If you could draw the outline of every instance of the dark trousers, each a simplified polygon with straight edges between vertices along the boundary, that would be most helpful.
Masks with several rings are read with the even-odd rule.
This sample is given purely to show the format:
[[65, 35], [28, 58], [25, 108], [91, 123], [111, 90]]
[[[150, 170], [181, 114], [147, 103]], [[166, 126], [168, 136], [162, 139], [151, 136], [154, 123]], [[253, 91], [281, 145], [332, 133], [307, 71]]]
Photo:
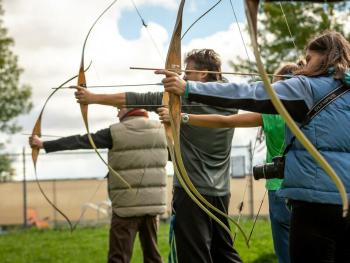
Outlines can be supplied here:
[[[204, 212], [191, 200], [183, 189], [176, 187], [175, 186], [173, 198], [173, 208], [175, 215], [174, 230], [175, 234], [177, 257], [178, 263], [185, 263], [187, 262], [194, 263], [198, 262], [203, 263], [209, 263], [216, 262], [220, 263], [233, 262], [242, 262], [237, 252], [233, 247], [231, 238], [227, 232]], [[212, 196], [204, 196], [208, 201], [222, 211], [227, 213], [230, 195], [220, 197]], [[228, 220], [216, 214], [219, 218], [221, 220], [229, 227]]]
[[161, 263], [162, 259], [158, 250], [157, 243], [157, 216], [125, 217], [119, 217], [113, 212], [110, 230], [109, 241], [108, 263], [129, 263], [131, 259], [132, 255], [134, 242], [137, 232], [139, 232], [139, 237], [143, 253], [143, 258], [145, 263]]
[[292, 207], [292, 211], [290, 233], [290, 254], [292, 263], [319, 263], [331, 263], [335, 262], [340, 263], [350, 263], [350, 217], [344, 218], [342, 216], [342, 209], [340, 205], [336, 205], [313, 203], [298, 201], [291, 201]]

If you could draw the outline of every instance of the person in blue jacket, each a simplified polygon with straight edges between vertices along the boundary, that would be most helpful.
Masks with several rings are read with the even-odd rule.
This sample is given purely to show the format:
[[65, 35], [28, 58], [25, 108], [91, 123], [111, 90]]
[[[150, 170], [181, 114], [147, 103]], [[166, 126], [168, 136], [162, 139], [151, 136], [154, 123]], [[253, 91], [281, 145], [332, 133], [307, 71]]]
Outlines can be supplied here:
[[[291, 262], [350, 262], [350, 216], [342, 217], [341, 197], [334, 183], [299, 142], [295, 140], [286, 156], [283, 185], [278, 195], [288, 199], [292, 209], [290, 235], [290, 252]], [[333, 31], [328, 31], [311, 40], [306, 47], [306, 65], [301, 69], [295, 72], [295, 77], [274, 83], [273, 87], [284, 105], [296, 122], [301, 123], [310, 109], [321, 99], [333, 90], [342, 85], [350, 86], [350, 44], [341, 34]], [[350, 188], [350, 91], [338, 98], [317, 114], [302, 130], [312, 143], [331, 165], [344, 184], [349, 198]], [[248, 84], [240, 83], [219, 83], [215, 82], [205, 83], [182, 80], [177, 74], [164, 70], [160, 70], [155, 73], [167, 75], [163, 82], [165, 91], [184, 96], [190, 100], [212, 105], [219, 105], [223, 107], [234, 108], [263, 113], [276, 114], [276, 110], [272, 104], [262, 82], [257, 82]], [[294, 135], [287, 129], [286, 138], [286, 146]]]

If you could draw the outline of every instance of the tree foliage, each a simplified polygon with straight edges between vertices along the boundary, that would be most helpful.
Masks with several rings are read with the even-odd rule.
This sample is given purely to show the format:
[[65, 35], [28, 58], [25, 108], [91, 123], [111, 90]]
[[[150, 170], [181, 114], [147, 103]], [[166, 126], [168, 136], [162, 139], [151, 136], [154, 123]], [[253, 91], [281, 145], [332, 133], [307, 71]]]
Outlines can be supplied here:
[[[300, 2], [283, 2], [280, 6], [280, 2], [268, 3], [264, 2], [260, 9], [258, 17], [258, 35], [261, 55], [265, 66], [268, 72], [272, 73], [279, 67], [282, 62], [296, 62], [303, 55], [305, 46], [310, 39], [316, 35], [328, 30], [335, 30], [344, 34], [349, 40], [350, 34], [345, 34], [345, 26], [349, 21], [350, 9], [349, 4], [342, 2], [335, 4], [320, 4]], [[250, 61], [246, 58], [238, 58], [231, 62], [232, 67], [237, 71], [256, 71], [255, 60]], [[290, 33], [288, 29], [289, 24]]]
[[[2, 1], [0, 0], [0, 132], [5, 133], [12, 134], [20, 130], [19, 125], [13, 120], [20, 115], [29, 112], [32, 106], [30, 99], [31, 95], [31, 88], [27, 85], [20, 85], [20, 76], [23, 71], [18, 65], [18, 59], [11, 49], [13, 47], [14, 43], [13, 39], [7, 35], [7, 30], [4, 26], [2, 17], [4, 13], [2, 6]], [[0, 143], [0, 179], [7, 177], [13, 173], [10, 163], [10, 158], [4, 153], [4, 147]]]
[[[11, 159], [9, 155], [5, 154], [1, 154], [0, 157], [0, 182], [10, 181], [15, 174], [15, 170], [11, 167]], [[0, 144], [0, 151], [3, 150], [4, 146], [3, 144]]]

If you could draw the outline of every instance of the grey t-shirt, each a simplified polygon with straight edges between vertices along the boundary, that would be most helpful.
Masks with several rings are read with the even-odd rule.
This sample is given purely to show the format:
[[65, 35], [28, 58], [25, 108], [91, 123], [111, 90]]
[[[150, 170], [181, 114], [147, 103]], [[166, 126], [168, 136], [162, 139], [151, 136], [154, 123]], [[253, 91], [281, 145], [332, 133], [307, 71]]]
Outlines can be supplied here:
[[[231, 144], [234, 132], [234, 128], [209, 128], [192, 126], [182, 123], [180, 131], [180, 144], [183, 161], [189, 176], [196, 187], [201, 194], [213, 196], [221, 196], [229, 194], [230, 190], [230, 177], [229, 173]], [[162, 92], [137, 93], [129, 92], [126, 95], [126, 105], [140, 105], [149, 111], [155, 111], [162, 103]], [[227, 115], [236, 114], [238, 110], [209, 106], [184, 99], [182, 99], [182, 112], [192, 114], [216, 114]], [[174, 177], [174, 187], [181, 187], [175, 175]], [[159, 105], [157, 106], [143, 106], [145, 105]]]

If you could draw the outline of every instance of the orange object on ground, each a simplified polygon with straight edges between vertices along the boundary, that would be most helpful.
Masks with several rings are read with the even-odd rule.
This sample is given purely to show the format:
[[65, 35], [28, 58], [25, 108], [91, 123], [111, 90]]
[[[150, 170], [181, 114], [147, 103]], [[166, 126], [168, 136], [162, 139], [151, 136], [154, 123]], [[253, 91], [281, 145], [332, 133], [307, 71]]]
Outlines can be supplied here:
[[36, 210], [37, 209], [32, 208], [28, 208], [27, 211], [27, 221], [28, 225], [32, 226], [36, 226], [38, 229], [42, 229], [49, 228], [48, 217], [47, 217], [43, 219], [39, 219], [38, 214]]

